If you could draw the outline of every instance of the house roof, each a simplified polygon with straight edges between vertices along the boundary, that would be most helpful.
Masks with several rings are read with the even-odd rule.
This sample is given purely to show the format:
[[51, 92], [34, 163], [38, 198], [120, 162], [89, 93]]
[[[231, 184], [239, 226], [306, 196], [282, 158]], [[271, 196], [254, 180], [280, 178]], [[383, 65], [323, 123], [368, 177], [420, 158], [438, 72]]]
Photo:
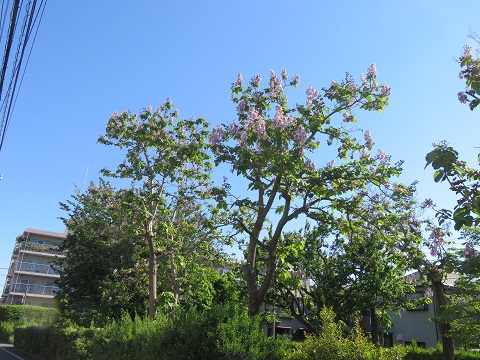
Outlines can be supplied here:
[[[460, 274], [452, 273], [446, 273], [443, 282], [444, 286], [449, 287], [453, 287], [455, 286], [455, 282], [458, 280], [461, 275]], [[410, 274], [406, 275], [407, 280], [418, 285], [421, 285], [420, 282], [421, 277], [419, 272], [417, 271]]]

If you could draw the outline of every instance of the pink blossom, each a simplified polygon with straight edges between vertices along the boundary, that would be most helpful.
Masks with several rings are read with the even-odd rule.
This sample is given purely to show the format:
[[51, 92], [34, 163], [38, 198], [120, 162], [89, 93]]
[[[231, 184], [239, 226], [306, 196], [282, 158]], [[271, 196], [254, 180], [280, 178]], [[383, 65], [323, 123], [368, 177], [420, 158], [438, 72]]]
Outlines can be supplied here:
[[376, 64], [372, 64], [367, 70], [367, 77], [371, 78], [376, 77], [377, 73]]
[[116, 110], [112, 115], [111, 118], [115, 120], [118, 118], [118, 114]]
[[345, 112], [343, 114], [343, 122], [346, 122], [347, 123], [353, 120], [353, 116], [352, 115]]
[[458, 95], [458, 100], [462, 103], [466, 103], [468, 100], [467, 95], [463, 92], [459, 92]]
[[152, 106], [148, 106], [147, 111], [150, 112], [152, 111]]
[[364, 133], [364, 137], [366, 142], [367, 148], [371, 150], [373, 147], [374, 143], [371, 135], [369, 131], [367, 129]]
[[252, 94], [252, 98], [256, 101], [260, 101], [262, 100], [262, 96], [263, 96], [261, 92], [259, 91], [254, 91]]
[[243, 146], [246, 142], [248, 139], [248, 135], [246, 131], [240, 131], [240, 135], [238, 139], [237, 140], [239, 146]]
[[258, 111], [253, 107], [249, 107], [248, 112], [248, 116], [246, 122], [246, 128], [247, 130], [251, 130], [254, 128], [254, 124], [261, 118], [262, 118]]
[[294, 141], [299, 144], [304, 143], [307, 139], [307, 134], [305, 128], [301, 125], [300, 125], [295, 132], [294, 137]]
[[244, 100], [242, 100], [244, 99], [240, 100], [237, 106], [237, 110], [239, 114], [243, 114], [245, 111], [246, 105]]
[[335, 160], [333, 160], [331, 161], [326, 164], [327, 166], [327, 168], [333, 168], [334, 164], [335, 164]]
[[237, 79], [234, 84], [234, 87], [240, 87], [242, 86], [243, 78], [242, 74], [240, 73], [239, 72]]
[[232, 122], [229, 127], [229, 132], [235, 135], [241, 134], [240, 133], [240, 129], [238, 125], [236, 124], [235, 120], [232, 120]]
[[209, 143], [212, 145], [216, 145], [220, 143], [223, 135], [224, 135], [224, 131], [221, 125], [217, 125], [217, 128], [212, 130], [212, 131], [209, 136]]
[[352, 82], [353, 83], [349, 83], [349, 91], [354, 92], [358, 91], [359, 87], [358, 89], [358, 85], [356, 85], [356, 84]]
[[370, 171], [372, 175], [375, 175], [376, 173], [376, 169], [372, 164], [369, 168]]
[[264, 137], [266, 134], [266, 130], [265, 121], [262, 116], [258, 118], [257, 126], [257, 130], [259, 137]]
[[431, 298], [433, 295], [433, 290], [431, 288], [427, 288], [424, 292], [423, 296], [426, 298]]
[[388, 155], [380, 149], [379, 148], [377, 152], [378, 154], [378, 158], [381, 164], [386, 164], [390, 158], [390, 156]]
[[385, 83], [384, 83], [381, 88], [381, 94], [388, 97], [389, 95], [390, 97], [391, 89], [386, 83]]
[[295, 120], [293, 117], [288, 116], [284, 114], [283, 109], [280, 105], [276, 105], [276, 110], [275, 115], [272, 121], [272, 125], [273, 127], [278, 129], [282, 129], [282, 130], [289, 126], [294, 124]]
[[361, 156], [362, 159], [368, 159], [370, 156], [370, 154], [368, 150], [366, 149], [368, 148], [363, 148]]
[[288, 78], [288, 74], [285, 68], [283, 68], [282, 71], [281, 76], [282, 74], [282, 78], [283, 80], [287, 80]]
[[309, 86], [306, 91], [307, 96], [306, 105], [307, 107], [311, 107], [315, 99], [319, 96], [319, 92], [311, 86]]
[[360, 75], [360, 80], [363, 81], [361, 82], [365, 84], [367, 81], [365, 75], [363, 73]]
[[467, 45], [466, 44], [463, 48], [464, 51], [463, 56], [465, 57], [471, 55], [471, 47]]
[[431, 232], [429, 238], [429, 239], [433, 241], [430, 243], [430, 252], [432, 256], [438, 256], [440, 253], [440, 248], [445, 242], [443, 236], [443, 231], [439, 228], [433, 228]]
[[281, 84], [281, 79], [277, 78], [273, 70], [271, 70], [270, 73], [270, 86], [269, 90], [270, 94], [270, 99], [274, 99], [275, 98], [282, 92], [283, 92], [283, 88]]
[[306, 168], [311, 170], [315, 170], [316, 166], [314, 162], [313, 162], [309, 159], [307, 159], [305, 163]]
[[260, 85], [260, 81], [261, 83], [262, 78], [260, 74], [257, 75], [253, 77], [252, 78], [250, 82], [252, 86], [257, 87], [261, 86]]
[[292, 81], [291, 80], [291, 85], [295, 85], [294, 86], [298, 84], [300, 82], [300, 78], [298, 74], [295, 74], [295, 75]]
[[462, 253], [462, 256], [466, 258], [470, 258], [478, 256], [478, 253], [471, 242], [466, 242], [465, 245], [465, 247]]

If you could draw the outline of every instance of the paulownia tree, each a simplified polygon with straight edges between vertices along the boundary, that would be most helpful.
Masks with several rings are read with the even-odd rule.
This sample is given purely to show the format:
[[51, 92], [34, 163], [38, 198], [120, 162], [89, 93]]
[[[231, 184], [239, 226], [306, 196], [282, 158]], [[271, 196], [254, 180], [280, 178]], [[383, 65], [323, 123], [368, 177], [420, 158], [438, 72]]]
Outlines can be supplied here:
[[[279, 242], [286, 224], [303, 215], [315, 220], [325, 213], [347, 206], [351, 193], [370, 184], [383, 184], [394, 174], [400, 171], [398, 167], [386, 165], [388, 156], [379, 149], [377, 156], [370, 156], [374, 144], [369, 131], [363, 131], [364, 140], [360, 141], [354, 137], [355, 109], [374, 110], [381, 111], [388, 103], [391, 88], [377, 83], [376, 66], [372, 64], [358, 85], [348, 74], [341, 83], [333, 82], [320, 92], [310, 86], [306, 91], [307, 96], [304, 104], [288, 105], [285, 87], [299, 85], [298, 74], [290, 81], [285, 69], [279, 78], [272, 70], [267, 87], [261, 88], [261, 75], [254, 76], [246, 85], [240, 75], [232, 87], [232, 98], [237, 107], [238, 118], [231, 123], [218, 125], [211, 133], [209, 140], [215, 155], [215, 163], [229, 165], [232, 172], [246, 180], [246, 187], [238, 192], [226, 181], [223, 194], [217, 193], [220, 207], [230, 207], [234, 210], [233, 221], [235, 228], [247, 235], [246, 261], [244, 273], [248, 289], [248, 307], [250, 316], [259, 312], [276, 271]], [[257, 251], [259, 247], [266, 252], [268, 259], [264, 268], [257, 267]], [[322, 159], [325, 164], [320, 166], [315, 163]], [[338, 164], [334, 164], [334, 158], [338, 158]]]
[[[373, 334], [377, 334], [381, 324], [385, 330], [389, 324], [389, 318], [385, 310], [400, 311], [408, 305], [406, 294], [415, 291], [413, 284], [407, 281], [405, 274], [413, 265], [410, 259], [421, 252], [420, 247], [421, 240], [420, 223], [416, 216], [415, 187], [389, 182], [379, 187], [374, 187], [378, 191], [359, 192], [351, 203], [356, 205], [345, 209], [343, 214], [336, 214], [338, 218], [323, 219], [312, 228], [308, 225], [303, 233], [287, 233], [281, 240], [282, 247], [278, 251], [278, 268], [273, 287], [267, 298], [274, 301], [276, 305], [290, 311], [291, 315], [301, 321], [309, 331], [315, 331], [315, 325], [318, 321], [318, 311], [326, 306], [334, 310], [338, 318], [350, 324], [354, 323], [359, 312], [369, 309]], [[381, 339], [377, 336], [373, 336], [372, 341], [378, 345]], [[382, 310], [379, 314], [376, 309]]]
[[175, 207], [180, 202], [198, 201], [198, 206], [189, 215], [181, 214], [186, 219], [190, 217], [190, 221], [202, 221], [203, 226], [214, 229], [208, 217], [202, 215], [202, 200], [208, 198], [211, 165], [206, 143], [208, 123], [203, 119], [178, 119], [178, 110], [174, 110], [172, 102], [168, 100], [155, 111], [150, 107], [143, 109], [138, 115], [125, 111], [120, 114], [114, 113], [108, 122], [105, 135], [98, 138], [100, 143], [114, 146], [125, 151], [125, 160], [114, 170], [103, 169], [101, 173], [110, 177], [130, 179], [134, 197], [132, 201], [135, 208], [133, 215], [138, 226], [138, 236], [148, 249], [149, 309], [149, 316], [154, 317], [156, 313], [157, 299], [157, 275], [159, 259], [172, 259], [175, 243], [176, 219], [180, 216], [177, 211], [187, 211], [186, 207]]

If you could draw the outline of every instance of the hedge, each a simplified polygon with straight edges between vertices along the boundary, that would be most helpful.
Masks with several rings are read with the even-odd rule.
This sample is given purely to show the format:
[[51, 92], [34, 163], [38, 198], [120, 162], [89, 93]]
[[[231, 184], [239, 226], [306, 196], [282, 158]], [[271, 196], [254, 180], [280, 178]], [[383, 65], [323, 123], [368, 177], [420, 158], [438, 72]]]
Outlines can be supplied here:
[[59, 317], [59, 311], [54, 308], [48, 308], [36, 306], [24, 305], [0, 305], [0, 341], [9, 342], [13, 342], [14, 329], [30, 326], [47, 326], [54, 323]]

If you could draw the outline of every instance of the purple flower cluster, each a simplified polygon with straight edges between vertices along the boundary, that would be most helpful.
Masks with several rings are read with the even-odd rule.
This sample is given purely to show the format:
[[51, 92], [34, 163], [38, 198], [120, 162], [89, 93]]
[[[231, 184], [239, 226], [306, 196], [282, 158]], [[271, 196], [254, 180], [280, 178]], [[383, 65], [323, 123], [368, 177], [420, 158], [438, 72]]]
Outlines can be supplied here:
[[391, 89], [390, 86], [389, 88], [387, 84], [383, 84], [381, 88], [381, 94], [387, 97], [388, 99], [388, 95], [389, 97], [391, 93]]
[[362, 150], [361, 159], [368, 159], [370, 156], [370, 154], [368, 150], [366, 149], [368, 148], [363, 148]]
[[244, 114], [246, 106], [245, 102], [242, 98], [242, 100], [240, 100], [237, 106], [237, 110], [239, 114]]
[[270, 72], [270, 86], [269, 90], [270, 94], [270, 98], [272, 99], [276, 98], [279, 94], [283, 92], [283, 88], [282, 86], [281, 79], [276, 76], [274, 71], [272, 69]]
[[209, 136], [208, 140], [211, 145], [218, 145], [221, 141], [224, 134], [224, 131], [221, 125], [220, 124], [214, 129], [213, 129]]
[[306, 91], [307, 97], [306, 101], [306, 105], [307, 107], [311, 107], [316, 99], [318, 98], [319, 94], [319, 92], [311, 86], [309, 86]]
[[305, 128], [301, 125], [300, 125], [295, 132], [293, 137], [295, 142], [298, 144], [303, 144], [307, 139], [307, 134]]
[[431, 233], [429, 237], [432, 241], [430, 245], [430, 252], [432, 256], [436, 256], [440, 255], [440, 250], [441, 246], [445, 243], [442, 230], [439, 228], [434, 228], [431, 232]]
[[364, 137], [366, 142], [367, 148], [371, 150], [373, 148], [374, 144], [372, 137], [369, 131], [367, 129], [364, 133]]
[[280, 105], [276, 105], [276, 110], [275, 115], [272, 121], [272, 126], [277, 129], [282, 129], [282, 130], [289, 126], [293, 125], [295, 122], [295, 118], [291, 116], [287, 116], [284, 112], [282, 107]]
[[259, 87], [261, 82], [262, 78], [260, 74], [257, 74], [257, 75], [251, 78], [250, 84], [254, 87]]
[[472, 258], [478, 256], [478, 253], [471, 242], [466, 242], [465, 245], [465, 247], [462, 253], [462, 256], [466, 258]]
[[386, 154], [386, 153], [379, 149], [378, 148], [377, 154], [378, 152], [378, 158], [381, 164], [386, 164], [390, 158], [390, 156]]
[[348, 123], [348, 122], [352, 122], [353, 120], [353, 115], [350, 114], [346, 112], [344, 112], [343, 115], [343, 122]]
[[468, 99], [467, 95], [463, 92], [460, 92], [456, 95], [458, 95], [458, 100], [462, 103], [467, 103]]
[[290, 83], [291, 85], [296, 86], [300, 81], [300, 76], [297, 74], [295, 74], [295, 75], [291, 82]]
[[306, 168], [311, 170], [315, 170], [316, 166], [316, 164], [309, 159], [307, 159], [305, 163]]
[[242, 74], [240, 73], [239, 72], [237, 79], [234, 84], [234, 87], [240, 87], [242, 86], [243, 78]]
[[285, 68], [283, 68], [282, 71], [281, 76], [282, 74], [282, 78], [283, 80], [287, 80], [288, 78], [288, 74]]
[[377, 73], [376, 64], [372, 64], [367, 70], [367, 77], [372, 78], [376, 77]]

